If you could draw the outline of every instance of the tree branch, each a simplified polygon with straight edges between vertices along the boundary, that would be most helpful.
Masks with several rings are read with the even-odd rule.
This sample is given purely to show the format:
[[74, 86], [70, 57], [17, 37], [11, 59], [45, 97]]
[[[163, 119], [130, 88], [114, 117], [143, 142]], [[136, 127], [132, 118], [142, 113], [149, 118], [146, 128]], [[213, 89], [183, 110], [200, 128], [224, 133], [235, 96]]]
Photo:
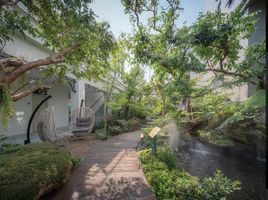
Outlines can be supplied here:
[[57, 58], [49, 57], [45, 59], [40, 59], [36, 61], [30, 62], [23, 65], [19, 68], [15, 70], [7, 76], [2, 80], [2, 83], [6, 84], [10, 84], [15, 81], [18, 77], [22, 75], [26, 72], [34, 68], [41, 66], [52, 64], [57, 64], [64, 61], [64, 59], [60, 57], [61, 58]]
[[34, 92], [39, 89], [43, 89], [48, 90], [52, 88], [56, 83], [57, 80], [54, 80], [52, 84], [43, 86], [34, 86], [30, 89], [25, 91], [19, 92], [15, 94], [14, 93], [11, 97], [14, 102], [19, 100], [28, 96]]
[[4, 70], [4, 68], [9, 67], [19, 67], [23, 65], [24, 63], [24, 61], [22, 59], [14, 57], [9, 57], [11, 58], [5, 58], [0, 60], [0, 64], [1, 70]]
[[[221, 69], [215, 69], [209, 68], [205, 70], [215, 72], [226, 74], [224, 75], [233, 76], [239, 77], [245, 80], [248, 78], [244, 76], [244, 75], [233, 72], [228, 71]], [[255, 85], [257, 83], [253, 81], [251, 81], [253, 80], [248, 80], [249, 82]]]
[[65, 58], [63, 57], [69, 54], [81, 46], [81, 44], [78, 44], [72, 47], [68, 48], [67, 48], [63, 50], [57, 54], [44, 59], [41, 59], [34, 61], [22, 64], [19, 68], [16, 69], [11, 73], [4, 77], [2, 81], [0, 81], [4, 84], [10, 84], [14, 82], [18, 77], [22, 75], [26, 72], [30, 70], [38, 67], [52, 64], [56, 64], [64, 62]]
[[13, 92], [11, 93], [13, 94], [17, 93], [19, 91], [23, 88], [39, 80], [43, 80], [42, 79], [36, 78], [24, 84], [18, 88]]

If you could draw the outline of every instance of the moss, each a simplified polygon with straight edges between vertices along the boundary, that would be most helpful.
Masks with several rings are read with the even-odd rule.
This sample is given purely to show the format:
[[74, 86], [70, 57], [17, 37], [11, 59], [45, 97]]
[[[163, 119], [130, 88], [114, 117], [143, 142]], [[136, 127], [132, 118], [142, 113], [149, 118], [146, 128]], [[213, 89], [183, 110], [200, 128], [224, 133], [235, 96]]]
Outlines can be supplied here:
[[1, 199], [11, 200], [16, 199], [34, 199], [39, 196], [39, 192], [42, 191], [46, 192], [46, 188], [50, 187], [52, 185], [61, 185], [68, 176], [75, 163], [73, 162], [76, 160], [67, 149], [54, 145], [47, 143], [36, 143], [23, 146], [15, 152], [6, 152], [0, 154], [0, 193]]

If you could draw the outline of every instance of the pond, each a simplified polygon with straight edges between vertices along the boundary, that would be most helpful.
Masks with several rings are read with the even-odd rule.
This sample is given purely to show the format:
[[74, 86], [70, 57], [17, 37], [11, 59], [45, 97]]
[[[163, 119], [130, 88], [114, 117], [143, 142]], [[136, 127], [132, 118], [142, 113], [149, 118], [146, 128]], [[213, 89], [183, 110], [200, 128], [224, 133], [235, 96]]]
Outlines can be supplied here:
[[265, 161], [258, 160], [244, 152], [239, 152], [230, 148], [224, 148], [209, 144], [198, 141], [194, 139], [191, 141], [189, 141], [183, 145], [179, 146], [179, 162], [182, 167], [191, 174], [200, 177], [208, 176], [212, 176], [217, 169], [221, 170], [224, 174], [224, 175], [233, 180], [240, 180], [242, 189], [233, 193], [229, 199], [234, 200], [265, 200]]

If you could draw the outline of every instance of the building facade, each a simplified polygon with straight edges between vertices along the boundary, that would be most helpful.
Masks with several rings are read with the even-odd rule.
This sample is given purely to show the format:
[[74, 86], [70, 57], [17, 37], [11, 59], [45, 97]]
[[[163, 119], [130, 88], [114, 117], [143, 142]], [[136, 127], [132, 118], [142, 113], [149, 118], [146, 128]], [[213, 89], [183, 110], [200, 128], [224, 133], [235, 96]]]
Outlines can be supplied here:
[[[16, 102], [14, 106], [15, 107], [13, 116], [10, 121], [8, 127], [4, 128], [0, 122], [0, 134], [7, 136], [6, 142], [10, 142], [23, 143], [26, 138], [27, 126], [31, 115], [39, 103], [48, 95], [53, 96], [46, 103], [42, 105], [36, 114], [32, 123], [31, 129], [32, 141], [38, 140], [37, 131], [37, 118], [39, 113], [45, 108], [49, 106], [53, 106], [55, 110], [55, 122], [56, 128], [65, 131], [69, 130], [70, 117], [73, 110], [81, 106], [81, 101], [84, 102], [83, 106], [90, 107], [95, 113], [96, 120], [102, 118], [104, 113], [104, 102], [105, 82], [110, 80], [97, 81], [91, 81], [84, 79], [77, 79], [71, 74], [67, 74], [66, 79], [69, 81], [65, 84], [56, 85], [45, 93], [36, 92]], [[21, 57], [28, 61], [32, 61], [48, 57], [51, 53], [51, 51], [42, 45], [40, 41], [29, 36], [23, 37], [19, 35], [15, 35], [12, 41], [8, 41], [2, 51], [1, 58], [10, 56]], [[39, 69], [35, 69], [25, 74], [24, 81], [31, 81], [37, 77], [42, 69], [40, 67]], [[17, 86], [22, 83], [17, 82]], [[120, 85], [115, 87], [120, 89]]]

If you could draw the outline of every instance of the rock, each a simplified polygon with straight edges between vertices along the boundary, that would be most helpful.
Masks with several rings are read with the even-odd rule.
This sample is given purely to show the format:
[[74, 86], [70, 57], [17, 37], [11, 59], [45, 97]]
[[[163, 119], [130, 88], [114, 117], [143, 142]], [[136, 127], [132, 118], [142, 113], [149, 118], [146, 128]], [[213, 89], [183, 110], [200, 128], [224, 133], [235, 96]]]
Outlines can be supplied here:
[[221, 132], [233, 139], [242, 143], [247, 144], [255, 144], [257, 138], [263, 138], [261, 139], [265, 141], [265, 133], [260, 130], [256, 129], [256, 127], [251, 124], [236, 124], [227, 127], [223, 129], [220, 129]]

